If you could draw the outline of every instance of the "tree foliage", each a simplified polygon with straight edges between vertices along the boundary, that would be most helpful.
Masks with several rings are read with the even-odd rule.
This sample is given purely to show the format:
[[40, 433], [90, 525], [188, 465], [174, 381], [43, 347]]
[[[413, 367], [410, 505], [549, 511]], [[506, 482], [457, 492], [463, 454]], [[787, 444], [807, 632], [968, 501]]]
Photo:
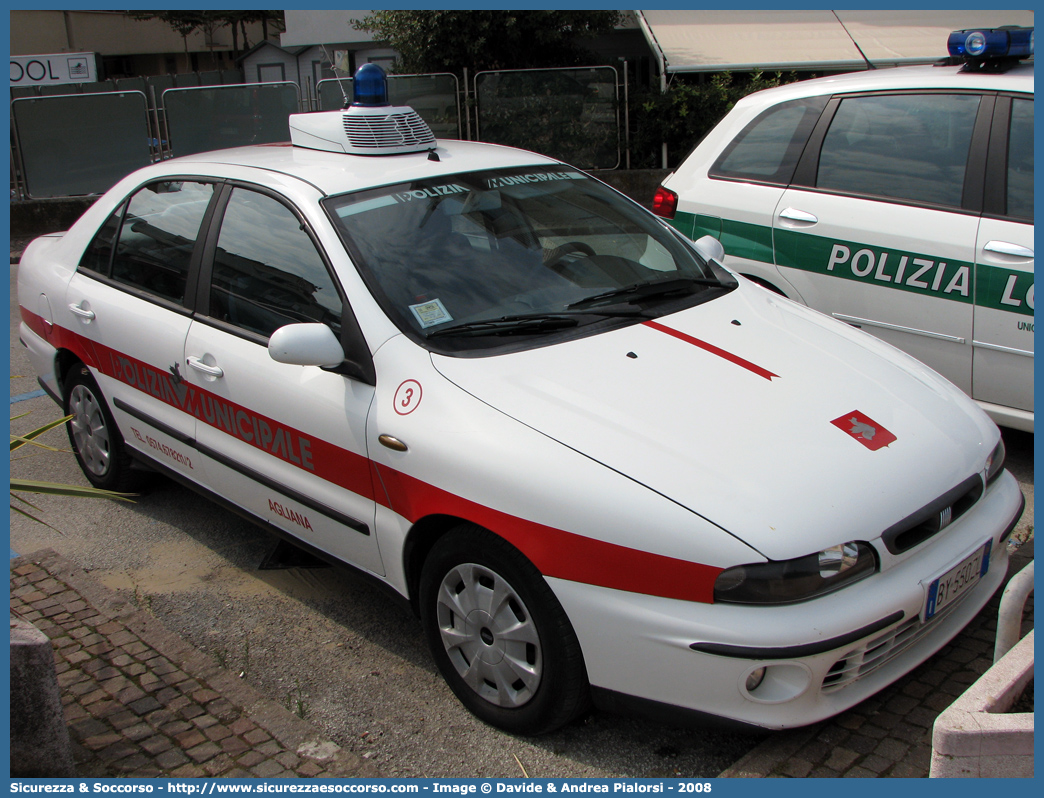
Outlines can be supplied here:
[[215, 12], [197, 11], [173, 11], [151, 12], [129, 11], [130, 18], [140, 21], [146, 21], [154, 19], [159, 19], [184, 38], [186, 38], [199, 28], [204, 20], [206, 14]]
[[385, 43], [400, 54], [394, 70], [401, 73], [452, 72], [459, 75], [465, 67], [474, 72], [484, 70], [590, 65], [597, 60], [582, 46], [585, 39], [612, 31], [620, 16], [618, 11], [537, 10], [509, 11], [475, 10], [378, 10], [354, 24], [357, 29], [371, 32], [376, 40]]
[[246, 24], [261, 22], [267, 38], [269, 23], [280, 29], [283, 25], [284, 16], [282, 11], [268, 10], [182, 10], [152, 12], [130, 11], [129, 15], [135, 20], [142, 21], [157, 19], [163, 22], [185, 40], [187, 52], [187, 38], [198, 30], [211, 33], [219, 27], [230, 26], [233, 37], [233, 55], [238, 54], [239, 48], [238, 37], [242, 30], [244, 50], [249, 46], [246, 36]]
[[637, 168], [659, 168], [662, 162], [661, 145], [667, 143], [669, 168], [675, 168], [701, 140], [732, 108], [738, 100], [750, 93], [796, 81], [797, 75], [778, 72], [768, 74], [757, 71], [749, 74], [717, 73], [704, 82], [692, 82], [676, 78], [666, 93], [651, 89], [632, 93], [630, 98], [632, 167]]

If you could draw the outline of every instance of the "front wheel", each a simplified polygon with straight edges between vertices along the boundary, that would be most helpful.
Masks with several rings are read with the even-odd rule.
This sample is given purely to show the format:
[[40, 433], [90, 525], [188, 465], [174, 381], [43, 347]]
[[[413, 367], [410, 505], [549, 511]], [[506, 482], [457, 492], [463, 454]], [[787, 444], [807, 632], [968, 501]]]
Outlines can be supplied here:
[[131, 460], [125, 449], [121, 434], [93, 377], [85, 366], [78, 364], [70, 369], [65, 381], [64, 413], [72, 417], [67, 426], [70, 442], [82, 471], [94, 487], [119, 492], [129, 492], [140, 486], [141, 474], [132, 470]]
[[519, 551], [497, 536], [477, 526], [463, 525], [439, 539], [423, 566], [419, 597], [422, 624], [437, 667], [461, 702], [481, 720], [509, 732], [532, 735], [550, 732], [578, 716], [588, 706], [589, 690], [580, 645], [561, 605], [535, 567]]

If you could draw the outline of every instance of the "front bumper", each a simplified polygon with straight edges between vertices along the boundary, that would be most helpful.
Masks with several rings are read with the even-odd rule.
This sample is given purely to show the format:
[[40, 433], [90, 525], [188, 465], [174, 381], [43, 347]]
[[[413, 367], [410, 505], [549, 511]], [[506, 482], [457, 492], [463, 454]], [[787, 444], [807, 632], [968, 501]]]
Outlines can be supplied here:
[[[570, 618], [583, 648], [590, 683], [594, 688], [766, 728], [780, 729], [807, 725], [838, 714], [878, 692], [929, 658], [960, 632], [991, 598], [1006, 577], [1008, 554], [1002, 538], [1019, 517], [1024, 502], [1015, 478], [1005, 472], [972, 509], [940, 534], [919, 546], [885, 570], [835, 593], [799, 604], [769, 607], [693, 603], [619, 591], [555, 579], [548, 580]], [[971, 590], [928, 622], [921, 620], [928, 584], [988, 540], [993, 540], [990, 569]], [[751, 691], [746, 688], [747, 677], [762, 666], [767, 668], [763, 682]]]

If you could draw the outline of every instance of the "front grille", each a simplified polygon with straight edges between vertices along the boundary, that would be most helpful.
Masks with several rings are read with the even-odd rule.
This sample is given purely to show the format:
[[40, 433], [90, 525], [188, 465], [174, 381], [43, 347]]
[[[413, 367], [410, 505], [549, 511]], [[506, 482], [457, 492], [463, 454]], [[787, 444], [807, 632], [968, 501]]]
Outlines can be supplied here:
[[956, 609], [975, 590], [971, 590], [956, 599], [924, 624], [917, 615], [892, 629], [875, 637], [844, 654], [831, 668], [824, 680], [821, 688], [823, 693], [836, 692], [869, 675], [902, 653], [931, 632], [938, 623]]
[[983, 495], [984, 485], [981, 475], [975, 474], [918, 511], [889, 528], [882, 533], [882, 540], [890, 553], [898, 554], [908, 550], [938, 533], [973, 507]]
[[435, 143], [435, 138], [430, 129], [417, 113], [391, 113], [385, 116], [373, 116], [344, 114], [344, 127], [350, 144], [354, 147], [369, 149], [377, 149], [385, 147], [418, 146]]

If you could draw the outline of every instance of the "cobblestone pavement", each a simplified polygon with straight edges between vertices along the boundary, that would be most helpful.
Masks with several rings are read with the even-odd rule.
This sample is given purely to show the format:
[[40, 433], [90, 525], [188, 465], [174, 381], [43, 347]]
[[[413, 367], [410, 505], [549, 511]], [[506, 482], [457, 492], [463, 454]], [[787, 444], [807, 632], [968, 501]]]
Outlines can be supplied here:
[[[724, 777], [813, 777], [878, 777], [927, 778], [931, 761], [932, 728], [936, 718], [992, 665], [1000, 591], [965, 630], [933, 657], [902, 679], [856, 707], [828, 721], [813, 726], [773, 735], [720, 775]], [[1033, 560], [1033, 540], [1012, 553], [1008, 574], [1012, 577]], [[1022, 634], [1033, 628], [1033, 597], [1026, 604]]]
[[78, 777], [204, 777], [263, 778], [381, 776], [374, 765], [322, 737], [316, 728], [266, 697], [170, 632], [155, 618], [126, 601], [53, 551], [48, 550], [11, 560], [11, 611], [46, 634], [54, 647], [57, 674]]

